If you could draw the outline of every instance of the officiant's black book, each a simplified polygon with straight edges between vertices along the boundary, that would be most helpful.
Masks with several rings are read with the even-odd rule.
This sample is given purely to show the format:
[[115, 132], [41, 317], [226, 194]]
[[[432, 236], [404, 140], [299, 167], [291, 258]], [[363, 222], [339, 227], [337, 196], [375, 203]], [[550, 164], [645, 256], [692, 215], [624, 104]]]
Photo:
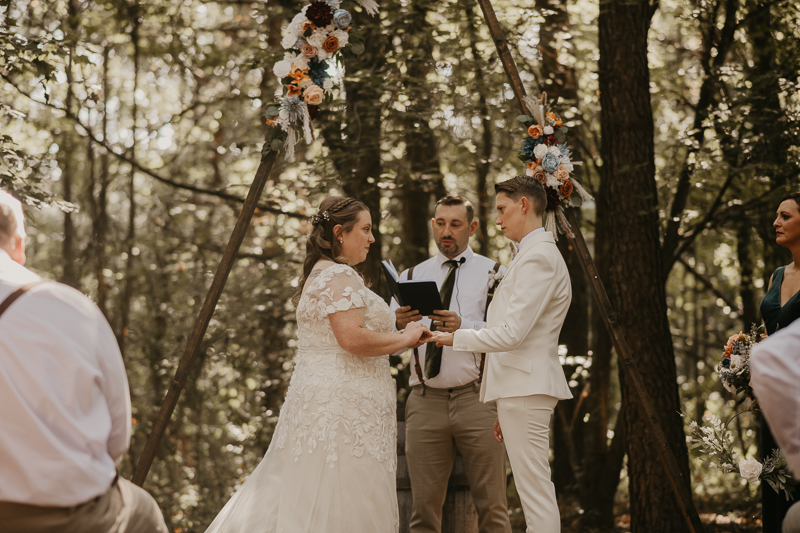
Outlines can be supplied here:
[[410, 306], [412, 310], [418, 310], [422, 316], [427, 316], [433, 314], [434, 310], [442, 310], [443, 306], [436, 282], [432, 280], [400, 280], [396, 270], [391, 262], [382, 261], [382, 268], [388, 285], [392, 294], [401, 306]]

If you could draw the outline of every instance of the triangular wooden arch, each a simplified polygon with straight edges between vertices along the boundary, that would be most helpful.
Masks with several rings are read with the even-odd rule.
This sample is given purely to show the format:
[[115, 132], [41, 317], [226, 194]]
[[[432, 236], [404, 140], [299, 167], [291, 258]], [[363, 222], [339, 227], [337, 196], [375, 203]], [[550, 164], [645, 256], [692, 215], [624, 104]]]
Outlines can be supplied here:
[[[186, 381], [191, 364], [204, 337], [217, 303], [222, 293], [235, 258], [251, 221], [254, 211], [278, 154], [274, 151], [265, 151], [215, 275], [173, 379], [136, 468], [132, 481], [141, 487], [155, 457], [156, 448], [164, 433]], [[652, 442], [667, 474], [669, 481], [690, 531], [694, 533], [702, 533], [704, 528], [693, 502], [688, 480], [683, 479], [676, 459], [670, 449], [628, 345], [620, 328], [617, 319], [584, 238], [574, 211], [570, 209], [566, 212], [572, 231], [567, 235], [590, 285], [619, 358], [626, 379], [631, 383], [640, 403]], [[523, 114], [532, 115], [525, 102], [526, 93], [517, 68], [490, 0], [478, 0], [504, 68]]]

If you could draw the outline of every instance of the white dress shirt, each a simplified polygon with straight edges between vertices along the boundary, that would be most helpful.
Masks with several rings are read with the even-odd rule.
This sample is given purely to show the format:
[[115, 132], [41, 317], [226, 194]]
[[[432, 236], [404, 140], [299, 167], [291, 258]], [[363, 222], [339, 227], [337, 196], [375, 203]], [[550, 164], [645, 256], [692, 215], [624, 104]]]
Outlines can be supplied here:
[[[495, 261], [477, 254], [468, 246], [465, 251], [453, 259], [459, 261], [464, 258], [464, 262], [455, 272], [456, 276], [449, 310], [456, 312], [462, 319], [460, 329], [482, 329], [486, 327], [484, 316], [489, 283], [489, 272], [493, 272]], [[477, 379], [479, 375], [480, 353], [462, 352], [455, 352], [452, 347], [444, 346], [439, 375], [429, 379], [425, 375], [425, 385], [437, 388], [450, 388], [465, 385]], [[413, 280], [434, 280], [440, 289], [450, 267], [444, 264], [449, 259], [440, 252], [436, 256], [421, 263], [414, 268]], [[414, 369], [414, 363], [412, 354], [410, 386], [419, 385], [419, 380]], [[418, 349], [421, 368], [424, 374], [426, 344]], [[391, 303], [392, 312], [401, 306], [393, 299]], [[408, 269], [399, 276], [401, 280], [408, 280]], [[424, 316], [422, 323], [429, 327], [430, 319]], [[505, 273], [506, 268], [501, 266], [498, 272]]]
[[[115, 462], [121, 458], [129, 446], [131, 427], [130, 397], [125, 369], [114, 334], [101, 312], [88, 297], [65, 285], [49, 282], [37, 286], [14, 302], [0, 318], [0, 480], [0, 501], [51, 507], [71, 507], [88, 501], [106, 492], [115, 478]], [[38, 276], [12, 260], [5, 251], [0, 250], [0, 302], [21, 285], [38, 280]]]
[[788, 326], [781, 329], [752, 349], [750, 361], [751, 385], [776, 441], [784, 453], [789, 467], [796, 475], [800, 475], [800, 320], [796, 320]]

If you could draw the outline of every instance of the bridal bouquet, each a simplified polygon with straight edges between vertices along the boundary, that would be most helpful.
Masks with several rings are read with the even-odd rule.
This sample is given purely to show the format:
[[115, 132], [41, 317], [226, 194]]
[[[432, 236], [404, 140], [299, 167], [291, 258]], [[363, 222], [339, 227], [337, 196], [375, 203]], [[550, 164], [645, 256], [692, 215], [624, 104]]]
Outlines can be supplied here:
[[562, 212], [564, 207], [580, 207], [584, 201], [593, 201], [592, 197], [572, 175], [575, 166], [582, 163], [573, 161], [567, 141], [568, 128], [558, 114], [548, 106], [546, 94], [542, 93], [540, 99], [526, 98], [526, 103], [533, 116], [523, 115], [516, 118], [527, 128], [527, 135], [522, 147], [519, 151], [519, 159], [526, 164], [526, 174], [535, 178], [543, 184], [547, 195], [547, 215], [545, 219], [545, 228], [557, 237], [556, 218], [560, 222], [563, 229], [568, 232], [569, 226]]
[[730, 337], [723, 351], [722, 359], [716, 368], [720, 380], [725, 388], [733, 394], [746, 393], [742, 400], [746, 398], [755, 399], [750, 384], [750, 372], [749, 361], [751, 348], [763, 340], [768, 336], [761, 329], [754, 326], [748, 335], [741, 332]]
[[[797, 481], [793, 479], [788, 469], [786, 461], [781, 450], [777, 449], [762, 462], [752, 458], [738, 460], [737, 455], [732, 448], [732, 441], [730, 433], [720, 419], [711, 415], [703, 419], [710, 421], [710, 427], [705, 425], [699, 425], [693, 420], [690, 425], [690, 433], [691, 449], [698, 449], [701, 453], [717, 460], [719, 464], [712, 460], [708, 465], [712, 468], [720, 468], [725, 473], [736, 472], [749, 483], [765, 482], [779, 494], [783, 492], [787, 500], [793, 500], [793, 491]], [[686, 417], [685, 412], [680, 415]]]
[[[304, 137], [307, 143], [313, 142], [315, 135], [311, 121], [318, 115], [325, 96], [333, 90], [334, 84], [330, 71], [337, 56], [348, 44], [352, 44], [353, 53], [361, 54], [365, 46], [350, 35], [352, 19], [351, 12], [340, 8], [340, 0], [314, 0], [293, 17], [282, 40], [282, 47], [287, 50], [282, 59], [273, 66], [273, 73], [280, 81], [286, 92], [277, 103], [267, 109], [266, 124], [273, 127], [265, 143], [264, 151], [285, 149], [289, 160], [294, 158], [294, 148], [300, 137]], [[371, 15], [378, 13], [378, 4], [373, 0], [355, 0]]]

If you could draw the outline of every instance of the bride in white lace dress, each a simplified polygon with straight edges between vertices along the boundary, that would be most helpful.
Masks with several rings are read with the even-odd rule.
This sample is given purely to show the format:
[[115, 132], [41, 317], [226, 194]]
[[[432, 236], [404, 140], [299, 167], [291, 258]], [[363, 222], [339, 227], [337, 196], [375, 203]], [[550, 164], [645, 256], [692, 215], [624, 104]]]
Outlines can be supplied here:
[[394, 332], [394, 320], [389, 308], [381, 298], [366, 287], [361, 277], [352, 266], [365, 260], [372, 238], [370, 213], [364, 204], [350, 198], [328, 197], [320, 205], [319, 213], [312, 218], [313, 230], [309, 236], [302, 280], [297, 296], [298, 349], [294, 371], [271, 443], [263, 460], [217, 516], [206, 533], [397, 533], [398, 513], [396, 494], [396, 393], [386, 354], [422, 344], [431, 333], [418, 323], [412, 323], [401, 333]]

